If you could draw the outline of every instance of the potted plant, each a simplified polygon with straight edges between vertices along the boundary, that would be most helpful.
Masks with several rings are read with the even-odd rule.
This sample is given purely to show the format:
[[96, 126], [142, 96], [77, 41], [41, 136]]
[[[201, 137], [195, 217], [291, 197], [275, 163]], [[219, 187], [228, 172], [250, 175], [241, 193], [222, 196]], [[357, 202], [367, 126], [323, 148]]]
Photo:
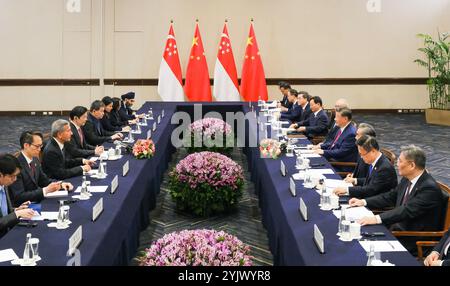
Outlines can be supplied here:
[[449, 85], [450, 81], [450, 38], [448, 33], [441, 34], [438, 34], [438, 39], [434, 40], [430, 35], [424, 34], [418, 34], [419, 38], [423, 39], [424, 43], [424, 48], [417, 49], [425, 55], [426, 59], [416, 59], [414, 62], [424, 67], [428, 70], [428, 76], [427, 85], [429, 93], [430, 105], [431, 108], [426, 110], [426, 117], [427, 123], [446, 125], [450, 126], [450, 89]]

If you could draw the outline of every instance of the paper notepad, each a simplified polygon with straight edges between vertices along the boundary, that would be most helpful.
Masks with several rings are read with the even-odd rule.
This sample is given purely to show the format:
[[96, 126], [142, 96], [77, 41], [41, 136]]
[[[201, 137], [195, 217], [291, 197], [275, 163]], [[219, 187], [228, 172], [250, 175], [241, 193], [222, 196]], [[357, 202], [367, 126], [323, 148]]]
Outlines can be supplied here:
[[330, 179], [326, 179], [325, 182], [326, 187], [329, 188], [334, 188], [332, 189], [339, 187], [351, 187], [354, 186], [350, 183], [346, 183], [346, 182], [342, 180]]
[[[346, 216], [347, 220], [354, 221], [356, 221], [364, 217], [369, 217], [374, 216], [373, 212], [364, 207], [352, 207], [346, 209]], [[335, 211], [334, 214], [337, 218], [340, 218], [340, 211]]]
[[305, 158], [318, 158], [322, 157], [318, 154], [314, 154], [316, 153], [312, 154], [302, 154], [302, 157]]
[[407, 251], [403, 245], [398, 241], [382, 241], [378, 240], [376, 241], [359, 241], [360, 244], [366, 252], [370, 251], [370, 246], [373, 245], [374, 247], [374, 251], [377, 252], [403, 252]]
[[334, 171], [331, 169], [309, 169], [308, 172], [312, 175], [317, 175], [330, 174], [334, 174]]
[[8, 261], [12, 261], [13, 260], [19, 259], [19, 258], [16, 254], [13, 249], [8, 249], [4, 250], [0, 250], [0, 263]]
[[[106, 192], [106, 191], [108, 188], [108, 186], [89, 186], [89, 191], [92, 193], [101, 193]], [[81, 191], [81, 186], [79, 186], [75, 191], [75, 193], [80, 193]]]

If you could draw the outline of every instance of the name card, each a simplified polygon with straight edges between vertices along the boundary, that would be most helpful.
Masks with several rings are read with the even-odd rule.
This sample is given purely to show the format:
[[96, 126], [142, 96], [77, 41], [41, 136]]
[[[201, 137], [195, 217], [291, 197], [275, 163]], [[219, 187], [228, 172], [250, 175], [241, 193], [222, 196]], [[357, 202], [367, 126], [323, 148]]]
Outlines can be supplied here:
[[280, 161], [281, 162], [280, 164], [280, 168], [281, 174], [283, 177], [286, 176], [286, 168], [284, 163], [281, 159]]
[[296, 187], [294, 179], [291, 176], [290, 181], [290, 191], [293, 197], [297, 196], [296, 195]]
[[154, 133], [156, 130], [156, 122], [153, 123], [153, 128], [152, 129]]
[[127, 161], [123, 166], [123, 176], [124, 178], [127, 174], [129, 170], [129, 161]]
[[318, 225], [314, 224], [314, 240], [317, 247], [320, 253], [325, 253], [324, 244], [324, 238], [321, 232], [317, 226]]
[[161, 116], [159, 115], [157, 119], [157, 123], [160, 124], [161, 120]]
[[164, 119], [165, 114], [165, 110], [163, 108], [162, 112], [162, 116]]
[[118, 175], [116, 175], [112, 181], [111, 184], [111, 189], [110, 193], [113, 194], [114, 194], [118, 187]]
[[151, 130], [150, 128], [147, 132], [147, 139], [150, 139], [151, 137]]
[[92, 215], [92, 221], [95, 222], [99, 216], [103, 211], [103, 198], [100, 198], [98, 202], [94, 205]]
[[301, 214], [304, 221], [307, 221], [308, 220], [307, 209], [306, 205], [301, 197], [300, 200], [299, 210]]
[[72, 256], [73, 255], [75, 251], [81, 243], [82, 239], [82, 227], [81, 224], [69, 239], [69, 248], [67, 254], [68, 256]]

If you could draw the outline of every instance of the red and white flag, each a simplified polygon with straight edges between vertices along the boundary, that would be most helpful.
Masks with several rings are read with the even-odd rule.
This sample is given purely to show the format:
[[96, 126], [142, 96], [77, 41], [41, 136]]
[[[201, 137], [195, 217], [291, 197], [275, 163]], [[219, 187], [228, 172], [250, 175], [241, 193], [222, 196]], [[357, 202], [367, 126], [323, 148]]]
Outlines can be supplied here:
[[263, 66], [253, 27], [253, 21], [250, 27], [250, 31], [247, 40], [246, 50], [244, 60], [241, 78], [241, 85], [240, 89], [242, 97], [247, 101], [257, 101], [260, 99], [267, 101], [268, 97], [268, 93], [266, 83], [265, 75]]
[[158, 88], [158, 92], [160, 96], [163, 101], [184, 101], [184, 94], [182, 82], [182, 75], [180, 62], [179, 58], [177, 45], [173, 29], [173, 25], [171, 22], [169, 33], [164, 51], [163, 56], [160, 67], [159, 73]]
[[190, 55], [188, 62], [186, 74], [185, 91], [186, 95], [190, 101], [210, 101], [212, 100], [209, 74], [204, 50], [202, 40], [200, 35], [199, 26], [196, 22], [196, 26], [193, 40]]
[[227, 24], [225, 22], [219, 45], [216, 63], [214, 73], [214, 95], [217, 101], [240, 101], [239, 88], [237, 76], [237, 72], [233, 54], [230, 40], [227, 28]]

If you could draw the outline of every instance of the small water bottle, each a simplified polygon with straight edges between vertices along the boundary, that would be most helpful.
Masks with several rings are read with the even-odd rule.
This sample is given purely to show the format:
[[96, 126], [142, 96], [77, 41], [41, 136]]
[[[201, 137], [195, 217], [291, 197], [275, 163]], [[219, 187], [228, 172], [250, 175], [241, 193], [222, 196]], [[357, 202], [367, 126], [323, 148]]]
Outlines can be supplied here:
[[57, 220], [57, 228], [63, 228], [65, 227], [65, 223], [64, 218], [65, 218], [64, 211], [64, 203], [62, 200], [58, 202], [60, 203], [59, 208]]
[[342, 232], [343, 226], [342, 228], [342, 224], [345, 220], [346, 222], [346, 217], [345, 212], [346, 208], [345, 207], [341, 207], [341, 211], [338, 227], [338, 233], [341, 234]]
[[119, 144], [117, 144], [115, 148], [115, 154], [116, 156], [120, 156], [121, 154], [121, 148]]
[[105, 173], [104, 167], [103, 160], [101, 157], [100, 159], [98, 171], [98, 177], [102, 177], [106, 174]]
[[153, 118], [153, 112], [151, 107], [148, 111], [148, 115], [149, 119]]
[[87, 183], [86, 175], [84, 174], [83, 173], [82, 180], [80, 193], [82, 196], [87, 194], [87, 185], [86, 181]]
[[34, 256], [33, 249], [30, 242], [31, 238], [31, 233], [27, 233], [26, 240], [26, 242], [23, 255], [23, 265], [29, 265], [33, 263], [34, 261]]
[[369, 252], [367, 252], [368, 259], [367, 262], [366, 266], [374, 266], [372, 265], [374, 261], [375, 260], [376, 260], [374, 248], [374, 246], [372, 243], [370, 246]]

